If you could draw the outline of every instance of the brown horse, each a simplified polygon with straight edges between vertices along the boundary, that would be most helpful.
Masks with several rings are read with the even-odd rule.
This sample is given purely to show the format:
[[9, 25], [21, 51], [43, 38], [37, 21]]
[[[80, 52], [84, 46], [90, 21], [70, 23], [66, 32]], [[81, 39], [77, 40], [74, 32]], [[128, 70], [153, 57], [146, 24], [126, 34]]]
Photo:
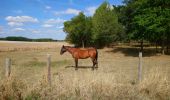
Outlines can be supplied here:
[[71, 55], [72, 53], [72, 56], [75, 60], [75, 70], [79, 69], [78, 68], [78, 59], [85, 59], [90, 57], [92, 60], [93, 64], [92, 69], [94, 70], [96, 64], [96, 68], [98, 68], [98, 63], [97, 58], [98, 60], [98, 54], [97, 49], [93, 48], [88, 48], [84, 49], [76, 48], [68, 46], [65, 46], [63, 45], [60, 52], [61, 56], [64, 52], [68, 51]]

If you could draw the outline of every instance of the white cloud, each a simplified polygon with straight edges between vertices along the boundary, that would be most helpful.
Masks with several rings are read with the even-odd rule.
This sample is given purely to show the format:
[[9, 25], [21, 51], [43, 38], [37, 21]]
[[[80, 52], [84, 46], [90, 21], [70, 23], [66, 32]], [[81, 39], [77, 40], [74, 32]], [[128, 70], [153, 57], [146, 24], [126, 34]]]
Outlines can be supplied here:
[[46, 20], [42, 26], [43, 27], [49, 28], [50, 27], [56, 26], [62, 24], [63, 24], [64, 20], [65, 22], [66, 20], [59, 18], [55, 19], [51, 18], [51, 19]]
[[70, 9], [67, 9], [65, 13], [68, 14], [72, 14], [76, 15], [80, 12], [82, 11], [75, 9], [68, 8]]
[[7, 16], [5, 19], [10, 22], [18, 22], [22, 23], [27, 22], [34, 22], [32, 23], [37, 22], [39, 21], [37, 20], [39, 19], [28, 16], [17, 16], [15, 17], [11, 16]]
[[17, 32], [24, 31], [26, 30], [22, 28], [14, 28], [13, 30]]
[[49, 27], [53, 27], [53, 25], [47, 24], [43, 24], [42, 27], [49, 28]]
[[56, 24], [63, 23], [65, 20], [66, 22], [66, 20], [59, 18], [55, 19], [51, 18], [52, 19], [49, 19], [43, 23], [50, 24]]
[[82, 12], [80, 10], [76, 9], [68, 8], [67, 10], [63, 11], [57, 11], [53, 14], [58, 15], [69, 14], [76, 15], [80, 12]]
[[11, 26], [21, 26], [25, 23], [36, 23], [39, 21], [37, 20], [39, 19], [28, 16], [15, 16], [17, 17], [12, 16], [8, 16], [4, 19], [8, 21], [8, 25]]
[[91, 6], [93, 7], [88, 7], [84, 10], [86, 10], [85, 13], [87, 15], [93, 15], [95, 12], [97, 8], [97, 6]]
[[8, 22], [7, 24], [12, 27], [15, 26], [22, 26], [23, 24], [24, 23], [12, 22]]
[[45, 6], [45, 9], [49, 10], [50, 9], [53, 7], [49, 6]]
[[[57, 15], [70, 15], [68, 14], [73, 15], [78, 15], [81, 11], [81, 10], [70, 8], [67, 9], [63, 11], [55, 11], [54, 14]], [[94, 14], [98, 6], [93, 6], [85, 8], [84, 12], [86, 16], [87, 15], [91, 15], [90, 16]]]

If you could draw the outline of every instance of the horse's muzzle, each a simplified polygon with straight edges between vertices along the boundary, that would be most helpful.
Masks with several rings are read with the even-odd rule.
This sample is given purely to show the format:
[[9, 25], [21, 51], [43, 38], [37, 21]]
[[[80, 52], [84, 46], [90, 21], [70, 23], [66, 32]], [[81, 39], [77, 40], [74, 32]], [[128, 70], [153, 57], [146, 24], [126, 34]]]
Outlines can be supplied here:
[[60, 56], [61, 55], [64, 53], [60, 52]]

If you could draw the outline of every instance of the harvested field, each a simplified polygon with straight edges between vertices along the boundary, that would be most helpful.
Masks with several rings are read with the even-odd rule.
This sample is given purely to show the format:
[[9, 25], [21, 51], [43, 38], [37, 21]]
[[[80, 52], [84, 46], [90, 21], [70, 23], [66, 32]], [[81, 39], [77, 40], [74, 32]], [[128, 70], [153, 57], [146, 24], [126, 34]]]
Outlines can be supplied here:
[[[78, 71], [75, 71], [74, 67], [74, 61], [72, 57], [69, 53], [65, 53], [64, 55], [60, 56], [60, 49], [62, 45], [69, 45], [68, 43], [62, 42], [0, 42], [0, 81], [1, 79], [0, 88], [0, 98], [3, 99], [27, 99], [25, 100], [40, 99], [46, 100], [48, 99], [52, 100], [57, 99], [61, 100], [65, 99], [72, 100], [78, 99], [89, 100], [96, 100], [100, 99], [105, 100], [164, 100], [170, 100], [170, 55], [152, 55], [144, 54], [143, 60], [142, 77], [142, 81], [140, 84], [138, 81], [138, 51], [136, 48], [126, 47], [120, 47], [116, 46], [112, 48], [99, 49], [99, 66], [98, 70], [92, 71], [91, 67], [92, 65], [91, 59], [79, 60], [79, 67]], [[47, 58], [47, 54], [51, 54], [52, 87], [47, 84], [46, 79], [47, 68], [46, 67]], [[12, 70], [11, 77], [7, 80], [4, 75], [5, 58], [8, 57], [12, 59]]]

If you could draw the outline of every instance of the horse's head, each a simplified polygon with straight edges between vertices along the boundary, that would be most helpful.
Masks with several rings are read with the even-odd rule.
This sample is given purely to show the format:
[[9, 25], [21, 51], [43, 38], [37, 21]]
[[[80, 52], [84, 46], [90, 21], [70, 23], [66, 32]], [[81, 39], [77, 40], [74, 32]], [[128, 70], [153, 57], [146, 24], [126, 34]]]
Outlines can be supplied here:
[[60, 54], [61, 55], [67, 51], [67, 50], [64, 45], [63, 45], [61, 49]]

